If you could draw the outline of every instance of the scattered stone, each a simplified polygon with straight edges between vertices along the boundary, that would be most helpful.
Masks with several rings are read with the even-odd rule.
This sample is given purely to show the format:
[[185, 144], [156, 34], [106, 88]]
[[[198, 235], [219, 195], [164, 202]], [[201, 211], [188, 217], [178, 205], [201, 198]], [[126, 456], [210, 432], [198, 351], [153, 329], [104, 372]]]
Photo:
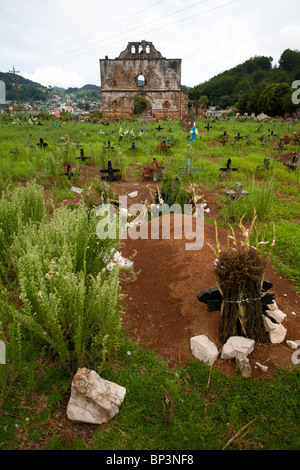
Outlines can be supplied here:
[[222, 359], [235, 359], [239, 353], [240, 354], [246, 356], [246, 357], [253, 351], [255, 342], [253, 339], [251, 339], [239, 336], [231, 336], [223, 346], [221, 356]]
[[287, 315], [285, 314], [280, 310], [276, 309], [277, 310], [267, 310], [266, 312], [268, 316], [272, 318], [278, 323], [282, 323], [284, 319], [285, 319]]
[[263, 315], [263, 320], [264, 326], [266, 331], [269, 332], [275, 329], [278, 325], [278, 324], [274, 322], [269, 318]]
[[251, 377], [251, 368], [250, 363], [247, 357], [243, 355], [238, 353], [236, 357], [236, 363], [237, 367], [239, 370], [242, 377], [249, 378]]
[[76, 193], [80, 194], [84, 191], [83, 189], [72, 186], [70, 189], [72, 191]]
[[136, 197], [138, 195], [138, 191], [135, 191], [128, 194], [128, 196], [132, 198]]
[[133, 262], [123, 257], [120, 252], [117, 251], [113, 249], [112, 251], [113, 255], [112, 259], [110, 261], [107, 265], [106, 268], [108, 271], [112, 271], [116, 264], [117, 265], [121, 268], [130, 268], [133, 266]]
[[201, 335], [190, 338], [190, 345], [192, 353], [196, 358], [203, 362], [209, 364], [207, 365], [212, 365], [216, 359], [218, 355], [218, 350], [214, 343], [210, 341], [206, 335]]
[[267, 310], [271, 311], [278, 310], [278, 307], [275, 301], [275, 299], [272, 304], [270, 304], [266, 305]]
[[101, 424], [106, 423], [114, 417], [119, 412], [119, 408], [123, 401], [126, 393], [126, 388], [112, 382], [102, 379], [95, 371], [84, 368], [79, 368], [72, 381], [71, 392], [71, 396], [67, 408], [67, 415], [70, 420], [75, 423], [80, 423]]
[[256, 365], [265, 372], [267, 372], [268, 368], [268, 367], [263, 365], [258, 362], [256, 362]]
[[286, 342], [288, 346], [289, 346], [293, 349], [298, 349], [299, 347], [299, 343], [295, 342], [297, 341], [287, 340]]
[[281, 324], [277, 324], [275, 329], [271, 330], [269, 333], [269, 337], [272, 344], [277, 344], [283, 342], [283, 341], [285, 338], [287, 331], [285, 327]]

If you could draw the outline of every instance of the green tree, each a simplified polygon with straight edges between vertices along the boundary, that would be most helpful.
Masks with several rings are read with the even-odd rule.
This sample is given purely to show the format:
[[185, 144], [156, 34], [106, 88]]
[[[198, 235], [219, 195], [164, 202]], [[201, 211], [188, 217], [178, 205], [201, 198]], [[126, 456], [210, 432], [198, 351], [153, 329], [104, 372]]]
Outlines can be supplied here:
[[282, 53], [282, 54], [279, 60], [279, 63], [280, 67], [289, 73], [290, 72], [300, 64], [300, 52], [295, 50], [287, 49]]
[[281, 83], [277, 84], [272, 84], [265, 88], [260, 94], [258, 100], [258, 108], [260, 112], [263, 111], [271, 116], [282, 116], [286, 112], [290, 112], [292, 107], [292, 103], [291, 99], [292, 91], [290, 87], [287, 83]]

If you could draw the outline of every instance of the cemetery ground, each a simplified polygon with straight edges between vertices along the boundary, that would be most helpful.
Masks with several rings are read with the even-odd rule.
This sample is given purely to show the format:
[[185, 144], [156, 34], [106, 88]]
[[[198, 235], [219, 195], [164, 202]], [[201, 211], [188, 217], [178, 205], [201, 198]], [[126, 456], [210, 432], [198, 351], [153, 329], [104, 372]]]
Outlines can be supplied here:
[[[0, 364], [0, 449], [49, 450], [85, 449], [96, 450], [241, 450], [293, 450], [299, 447], [299, 366], [292, 361], [293, 351], [285, 340], [300, 341], [300, 204], [299, 189], [300, 167], [292, 164], [300, 150], [300, 123], [289, 119], [268, 119], [261, 123], [252, 118], [196, 119], [197, 137], [191, 142], [192, 119], [144, 123], [138, 120], [106, 123], [99, 121], [76, 122], [26, 116], [6, 116], [1, 118], [0, 150], [1, 222], [1, 267], [2, 291], [0, 319], [1, 339], [6, 341], [6, 364]], [[268, 259], [265, 278], [271, 281], [276, 303], [287, 316], [283, 323], [288, 332], [282, 344], [257, 344], [249, 357], [253, 377], [249, 379], [240, 376], [234, 361], [222, 360], [219, 356], [211, 367], [194, 358], [190, 349], [190, 337], [206, 334], [217, 345], [220, 329], [220, 311], [207, 312], [207, 304], [199, 303], [196, 296], [201, 290], [216, 286], [214, 270], [217, 225], [219, 243], [226, 249], [230, 225], [241, 241], [239, 223], [242, 218], [245, 231], [250, 228], [255, 210], [258, 239], [250, 242], [268, 241], [259, 246], [266, 255], [275, 235], [276, 241]], [[133, 269], [119, 271], [120, 291], [111, 273], [106, 280], [96, 277], [106, 264], [96, 250], [108, 255], [113, 245], [95, 241], [97, 218], [93, 211], [102, 202], [117, 202], [119, 196], [128, 195], [128, 204], [141, 203], [147, 206], [156, 202], [156, 190], [160, 197], [171, 195], [173, 202], [190, 203], [197, 194], [205, 204], [204, 245], [200, 251], [186, 251], [185, 241], [172, 238], [178, 218], [171, 215], [171, 239], [123, 240], [117, 247], [124, 257], [133, 261]], [[92, 368], [95, 357], [89, 354], [89, 341], [82, 350], [76, 336], [71, 337], [76, 308], [84, 315], [84, 299], [97, 310], [111, 312], [111, 318], [99, 319], [103, 333], [100, 339], [96, 371], [106, 379], [126, 387], [126, 397], [114, 419], [103, 425], [74, 424], [68, 420], [66, 413], [72, 379], [78, 365]], [[144, 169], [154, 158], [163, 165], [163, 176], [156, 181], [142, 178]], [[248, 195], [233, 202], [224, 192], [233, 189], [239, 181]], [[113, 181], [101, 180], [110, 159], [120, 178]], [[68, 326], [61, 337], [49, 319], [54, 314]], [[23, 315], [31, 311], [35, 322], [32, 328]], [[43, 313], [44, 323], [38, 323], [38, 308]], [[104, 293], [101, 303], [96, 294], [100, 287]], [[92, 291], [91, 298], [83, 292], [83, 285]], [[48, 306], [42, 302], [46, 291]], [[192, 170], [187, 174], [187, 159]], [[73, 338], [75, 354], [70, 350]], [[63, 349], [62, 341], [70, 343]]]

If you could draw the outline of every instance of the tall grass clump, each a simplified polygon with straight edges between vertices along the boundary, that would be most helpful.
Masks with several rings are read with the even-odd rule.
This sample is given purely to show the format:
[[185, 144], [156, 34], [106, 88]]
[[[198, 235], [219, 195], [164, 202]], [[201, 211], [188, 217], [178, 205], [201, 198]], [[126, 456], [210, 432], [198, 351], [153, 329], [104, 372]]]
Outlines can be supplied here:
[[268, 221], [271, 217], [271, 212], [274, 206], [275, 199], [274, 190], [274, 181], [272, 178], [266, 183], [258, 183], [253, 181], [249, 186], [244, 188], [249, 192], [249, 196], [245, 197], [241, 197], [238, 201], [228, 202], [228, 198], [222, 202], [226, 202], [221, 210], [221, 214], [226, 224], [231, 223], [238, 223], [243, 216], [245, 220], [250, 221], [255, 210], [258, 221]]

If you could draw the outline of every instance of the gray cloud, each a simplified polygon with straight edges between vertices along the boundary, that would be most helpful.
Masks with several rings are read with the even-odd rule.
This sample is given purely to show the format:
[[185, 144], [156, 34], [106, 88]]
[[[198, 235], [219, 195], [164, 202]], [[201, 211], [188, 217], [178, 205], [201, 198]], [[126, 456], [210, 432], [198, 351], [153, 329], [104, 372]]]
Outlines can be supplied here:
[[300, 35], [300, 0], [198, 0], [155, 0], [144, 2], [133, 0], [127, 3], [120, 0], [113, 0], [109, 2], [102, 0], [42, 0], [16, 0], [2, 4], [0, 23], [2, 54], [0, 71], [10, 71], [14, 65], [21, 75], [29, 77], [45, 85], [72, 86], [80, 86], [84, 83], [100, 84], [99, 59], [107, 56], [114, 58], [124, 49], [129, 41], [138, 41], [144, 39], [152, 42], [166, 58], [182, 58], [182, 84], [193, 86], [256, 55], [272, 56], [275, 63], [286, 48], [297, 49]]

